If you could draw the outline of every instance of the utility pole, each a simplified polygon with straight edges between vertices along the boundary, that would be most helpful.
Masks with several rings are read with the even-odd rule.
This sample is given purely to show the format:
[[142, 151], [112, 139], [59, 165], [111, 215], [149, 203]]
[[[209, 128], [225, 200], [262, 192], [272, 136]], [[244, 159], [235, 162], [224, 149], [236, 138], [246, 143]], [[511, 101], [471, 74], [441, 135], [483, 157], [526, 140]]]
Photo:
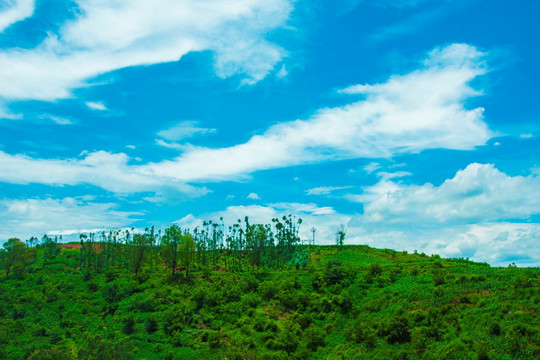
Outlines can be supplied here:
[[315, 245], [315, 234], [316, 230], [313, 226], [311, 230], [312, 234], [312, 245]]

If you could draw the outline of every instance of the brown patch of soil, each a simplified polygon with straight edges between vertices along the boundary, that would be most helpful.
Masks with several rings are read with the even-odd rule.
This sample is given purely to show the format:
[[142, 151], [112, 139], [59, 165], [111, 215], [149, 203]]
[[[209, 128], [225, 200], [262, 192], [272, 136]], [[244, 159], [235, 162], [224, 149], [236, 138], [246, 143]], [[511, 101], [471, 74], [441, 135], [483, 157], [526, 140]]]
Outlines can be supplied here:
[[59, 247], [62, 248], [74, 249], [77, 250], [81, 248], [81, 245], [76, 243], [69, 243], [67, 244], [59, 244]]
[[[66, 244], [59, 244], [60, 249], [61, 248], [64, 248], [78, 250], [81, 248], [81, 244], [79, 243], [68, 243]], [[98, 243], [93, 243], [93, 248], [96, 253], [98, 253], [102, 251], [105, 248], [106, 244]]]

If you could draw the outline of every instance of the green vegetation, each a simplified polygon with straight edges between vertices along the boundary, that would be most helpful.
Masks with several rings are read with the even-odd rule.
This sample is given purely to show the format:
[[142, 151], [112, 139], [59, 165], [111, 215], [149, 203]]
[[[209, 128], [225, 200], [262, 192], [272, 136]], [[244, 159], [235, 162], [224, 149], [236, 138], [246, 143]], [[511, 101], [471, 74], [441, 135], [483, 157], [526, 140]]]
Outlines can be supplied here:
[[274, 218], [272, 225], [250, 224], [247, 218], [224, 231], [224, 224], [209, 222], [191, 232], [173, 226], [160, 233], [151, 228], [143, 234], [115, 231], [109, 233], [82, 235], [80, 243], [59, 245], [58, 240], [45, 237], [39, 242], [34, 237], [25, 243], [17, 239], [7, 241], [0, 252], [0, 359], [531, 359], [540, 357], [540, 268], [497, 268], [463, 259], [451, 259], [344, 244], [344, 228], [337, 231], [336, 246], [309, 246], [298, 244], [298, 221], [290, 216], [280, 220]]

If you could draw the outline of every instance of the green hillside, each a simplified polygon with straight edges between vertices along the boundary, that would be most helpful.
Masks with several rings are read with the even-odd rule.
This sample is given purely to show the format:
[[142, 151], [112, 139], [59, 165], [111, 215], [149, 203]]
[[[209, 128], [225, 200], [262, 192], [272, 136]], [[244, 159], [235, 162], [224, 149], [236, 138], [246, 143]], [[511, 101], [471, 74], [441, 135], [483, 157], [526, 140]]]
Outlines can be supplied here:
[[[113, 256], [123, 258], [103, 244], [95, 243], [91, 251], [87, 246], [60, 247], [53, 240], [38, 246], [21, 248], [23, 257], [9, 260], [14, 250], [8, 246], [1, 254], [4, 270], [0, 274], [0, 359], [531, 359], [540, 357], [540, 268], [496, 268], [462, 259], [443, 259], [439, 257], [376, 249], [365, 246], [295, 246], [295, 252], [306, 255], [304, 264], [292, 263], [270, 266], [270, 262], [238, 261], [254, 257], [255, 250], [239, 250], [235, 257], [232, 249], [208, 251], [205, 266], [197, 260], [201, 254], [195, 250], [186, 278], [186, 262], [178, 257], [178, 269], [173, 276], [171, 253], [164, 252], [166, 241], [154, 249], [147, 247], [136, 270], [137, 246], [118, 245], [113, 250], [130, 254], [126, 261], [112, 261]], [[185, 249], [174, 243], [178, 256], [186, 255]]]

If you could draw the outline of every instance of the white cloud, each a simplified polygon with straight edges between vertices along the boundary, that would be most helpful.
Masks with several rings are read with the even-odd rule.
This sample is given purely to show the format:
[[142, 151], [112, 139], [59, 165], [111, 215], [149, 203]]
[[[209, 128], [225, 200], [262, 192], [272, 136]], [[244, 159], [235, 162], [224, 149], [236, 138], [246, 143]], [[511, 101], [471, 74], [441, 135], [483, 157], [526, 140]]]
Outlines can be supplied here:
[[84, 103], [86, 104], [86, 106], [92, 110], [103, 111], [107, 110], [107, 108], [103, 102], [96, 102], [88, 101]]
[[198, 135], [203, 135], [213, 133], [217, 130], [216, 129], [200, 127], [196, 121], [182, 121], [164, 130], [158, 131], [157, 135], [163, 139], [171, 141], [178, 141]]
[[40, 237], [44, 234], [68, 235], [91, 230], [116, 228], [130, 225], [143, 213], [135, 212], [129, 212], [117, 210], [117, 205], [112, 203], [96, 203], [89, 199], [68, 197], [63, 199], [0, 199], [0, 212], [2, 216], [2, 226], [0, 230], [0, 240], [6, 240], [10, 237], [17, 237], [23, 239], [27, 239], [32, 236]]
[[427, 149], [443, 148], [467, 150], [486, 143], [493, 135], [484, 122], [481, 108], [467, 109], [464, 104], [467, 99], [481, 93], [468, 86], [469, 81], [486, 72], [484, 61], [485, 54], [471, 46], [463, 44], [455, 44], [431, 51], [422, 68], [405, 75], [392, 77], [385, 83], [373, 85], [358, 85], [343, 89], [343, 93], [363, 95], [364, 99], [342, 107], [322, 109], [309, 119], [281, 123], [271, 127], [261, 135], [255, 135], [248, 142], [225, 148], [192, 147], [175, 159], [149, 164], [145, 171], [159, 175], [187, 181], [231, 179], [241, 178], [254, 171], [330, 160], [350, 158], [386, 158], [405, 153], [415, 153]]
[[520, 176], [509, 176], [501, 172], [491, 165], [473, 163], [456, 173], [455, 177], [447, 180], [438, 187], [431, 184], [419, 185], [402, 185], [384, 178], [374, 186], [366, 187], [364, 193], [356, 198], [350, 195], [348, 199], [366, 202], [364, 209], [365, 213], [363, 217], [365, 222], [392, 224], [399, 223], [403, 224], [412, 223], [424, 224], [445, 223], [456, 223], [460, 224], [517, 219], [527, 219], [532, 215], [540, 213], [540, 176], [532, 174], [526, 177]]
[[148, 191], [159, 193], [171, 190], [179, 191], [194, 196], [204, 195], [209, 191], [205, 188], [196, 188], [176, 180], [149, 175], [140, 171], [140, 166], [130, 165], [130, 159], [126, 154], [120, 153], [116, 154], [103, 151], [91, 152], [82, 151], [80, 159], [36, 159], [23, 155], [10, 155], [0, 150], [0, 181], [19, 184], [37, 183], [54, 186], [90, 184], [118, 194], [125, 194]]
[[[484, 54], [469, 45], [455, 44], [431, 51], [422, 68], [405, 75], [392, 77], [385, 83], [373, 85], [358, 85], [347, 88], [342, 92], [362, 95], [364, 99], [342, 107], [321, 109], [309, 119], [281, 123], [271, 127], [261, 135], [255, 135], [245, 143], [225, 148], [211, 148], [182, 145], [183, 153], [174, 159], [140, 165], [130, 164], [127, 154], [113, 154], [103, 151], [87, 154], [86, 158], [57, 160], [33, 159], [23, 155], [9, 155], [0, 151], [0, 180], [13, 183], [39, 183], [53, 185], [91, 184], [115, 192], [154, 191], [155, 187], [168, 186], [183, 191], [193, 191], [185, 182], [228, 180], [240, 179], [255, 171], [302, 164], [349, 158], [386, 158], [401, 154], [416, 153], [426, 149], [444, 148], [467, 150], [483, 144], [493, 135], [484, 122], [481, 108], [467, 109], [464, 103], [470, 97], [479, 93], [467, 85], [469, 81], [485, 72]], [[176, 133], [177, 127], [172, 132], [164, 134], [170, 137], [184, 135]], [[159, 145], [172, 147], [177, 145], [158, 140]]]
[[35, 0], [3, 0], [0, 4], [0, 33], [1, 33], [10, 26], [29, 17], [31, 17], [34, 11], [35, 7]]
[[458, 228], [458, 230], [454, 241], [440, 245], [435, 243], [439, 247], [438, 251], [441, 255], [451, 257], [467, 257], [499, 266], [505, 266], [514, 261], [521, 266], [540, 266], [540, 259], [537, 254], [540, 254], [540, 224], [522, 223], [501, 223], [493, 224], [485, 223], [470, 226], [463, 229]]
[[186, 148], [186, 145], [184, 145], [172, 142], [167, 142], [161, 139], [156, 139], [155, 141], [157, 145], [163, 147], [167, 148], [172, 149], [182, 150]]
[[[64, 22], [57, 34], [50, 34], [40, 45], [32, 49], [11, 48], [0, 51], [0, 96], [7, 100], [52, 100], [70, 97], [73, 89], [89, 85], [95, 76], [126, 67], [153, 64], [176, 61], [189, 52], [209, 50], [215, 53], [215, 66], [218, 76], [225, 77], [242, 74], [245, 83], [254, 83], [264, 78], [285, 55], [285, 51], [264, 39], [267, 33], [285, 24], [293, 8], [289, 0], [233, 0], [225, 2], [214, 0], [194, 0], [190, 1], [160, 0], [149, 2], [145, 0], [121, 0], [110, 2], [87, 0], [74, 0], [78, 6], [76, 18]], [[20, 1], [16, 4], [30, 4], [30, 1]]]
[[287, 76], [288, 74], [288, 70], [287, 72], [286, 68], [284, 63], [278, 72], [277, 75], [278, 78], [283, 78]]
[[258, 194], [252, 192], [248, 194], [247, 198], [250, 199], [255, 200], [259, 200], [261, 199]]
[[331, 207], [319, 207], [313, 203], [277, 203], [268, 205], [272, 207], [283, 213], [311, 215], [317, 216], [318, 215], [327, 215], [335, 213], [335, 210]]
[[540, 223], [515, 223], [505, 222], [495, 223], [491, 222], [467, 225], [447, 225], [429, 228], [416, 227], [417, 223], [406, 225], [400, 227], [379, 225], [375, 227], [366, 225], [361, 216], [353, 218], [347, 225], [348, 229], [346, 243], [366, 244], [378, 248], [390, 248], [400, 250], [424, 252], [429, 255], [438, 254], [444, 257], [460, 258], [468, 258], [474, 261], [487, 262], [494, 266], [506, 266], [513, 262], [521, 266], [540, 266]]
[[398, 178], [410, 175], [410, 173], [406, 172], [399, 172], [393, 173], [381, 172], [376, 175], [382, 179], [374, 185], [363, 188], [363, 194], [347, 194], [343, 197], [351, 201], [359, 202], [368, 203], [376, 200], [389, 193], [395, 192], [400, 189], [399, 185], [392, 181], [389, 181], [393, 178]]
[[73, 124], [73, 121], [68, 117], [64, 117], [55, 115], [47, 114], [43, 114], [38, 116], [39, 119], [43, 119], [50, 120], [59, 125], [68, 125]]
[[382, 167], [382, 165], [376, 162], [370, 162], [369, 164], [364, 167], [364, 170], [370, 174], [375, 171]]
[[352, 188], [352, 186], [322, 186], [320, 187], [312, 188], [305, 191], [306, 195], [327, 195], [334, 191]]
[[498, 170], [492, 165], [474, 163], [456, 173], [454, 177], [445, 181], [438, 187], [431, 184], [417, 185], [405, 185], [391, 180], [392, 176], [383, 175], [380, 181], [374, 185], [364, 188], [364, 193], [359, 195], [347, 195], [348, 200], [364, 202], [364, 214], [354, 216], [348, 224], [348, 241], [355, 243], [362, 243], [381, 248], [403, 249], [410, 251], [416, 250], [430, 254], [436, 253], [448, 257], [467, 257], [477, 261], [485, 261], [493, 265], [504, 266], [512, 262], [525, 266], [540, 266], [540, 260], [540, 228], [540, 224], [527, 222], [532, 216], [540, 213], [540, 175], [533, 169], [529, 176], [510, 176]]

